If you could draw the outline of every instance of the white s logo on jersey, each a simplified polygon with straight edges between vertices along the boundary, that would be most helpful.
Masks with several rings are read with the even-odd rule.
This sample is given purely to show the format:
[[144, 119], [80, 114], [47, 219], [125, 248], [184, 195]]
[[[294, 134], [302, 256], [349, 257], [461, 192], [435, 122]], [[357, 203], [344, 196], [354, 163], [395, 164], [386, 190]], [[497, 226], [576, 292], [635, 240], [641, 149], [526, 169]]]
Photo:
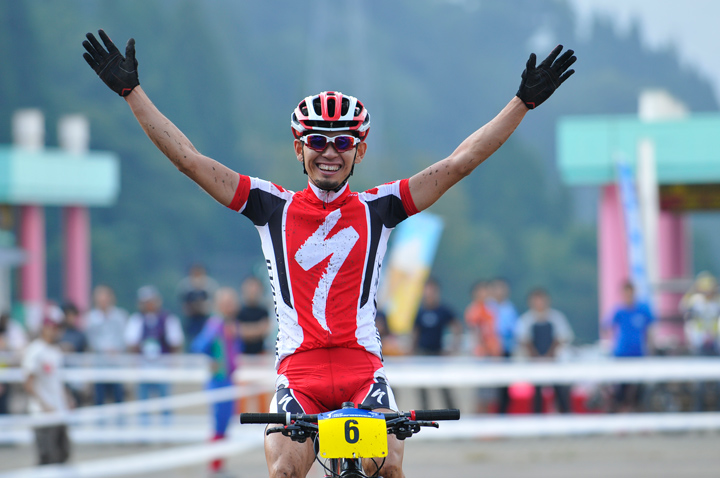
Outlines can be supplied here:
[[351, 226], [341, 230], [330, 238], [327, 237], [342, 216], [339, 208], [327, 215], [324, 222], [306, 241], [298, 250], [294, 257], [297, 262], [306, 272], [328, 257], [331, 257], [327, 267], [320, 278], [313, 297], [313, 315], [324, 330], [332, 333], [328, 328], [325, 313], [328, 295], [334, 279], [359, 238], [357, 231]]

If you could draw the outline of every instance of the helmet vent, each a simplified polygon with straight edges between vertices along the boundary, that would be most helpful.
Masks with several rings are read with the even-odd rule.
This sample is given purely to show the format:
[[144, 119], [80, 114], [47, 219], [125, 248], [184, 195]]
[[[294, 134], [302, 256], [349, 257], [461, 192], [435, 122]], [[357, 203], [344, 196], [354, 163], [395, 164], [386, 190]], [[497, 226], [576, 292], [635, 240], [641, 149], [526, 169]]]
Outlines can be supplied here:
[[321, 101], [319, 97], [317, 97], [313, 100], [312, 105], [316, 115], [321, 116], [322, 116], [322, 108]]

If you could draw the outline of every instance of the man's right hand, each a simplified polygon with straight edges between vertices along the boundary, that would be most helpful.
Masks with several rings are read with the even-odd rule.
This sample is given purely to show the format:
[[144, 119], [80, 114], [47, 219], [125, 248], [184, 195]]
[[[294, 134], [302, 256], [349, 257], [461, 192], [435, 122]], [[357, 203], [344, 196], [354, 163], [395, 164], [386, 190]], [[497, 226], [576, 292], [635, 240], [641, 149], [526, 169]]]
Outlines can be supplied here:
[[86, 34], [87, 40], [82, 43], [87, 51], [83, 56], [89, 65], [98, 75], [106, 85], [121, 96], [127, 96], [139, 83], [137, 68], [138, 63], [135, 57], [135, 42], [133, 38], [129, 39], [127, 43], [125, 57], [122, 56], [118, 49], [102, 29], [97, 32], [104, 43], [105, 49], [91, 32]]

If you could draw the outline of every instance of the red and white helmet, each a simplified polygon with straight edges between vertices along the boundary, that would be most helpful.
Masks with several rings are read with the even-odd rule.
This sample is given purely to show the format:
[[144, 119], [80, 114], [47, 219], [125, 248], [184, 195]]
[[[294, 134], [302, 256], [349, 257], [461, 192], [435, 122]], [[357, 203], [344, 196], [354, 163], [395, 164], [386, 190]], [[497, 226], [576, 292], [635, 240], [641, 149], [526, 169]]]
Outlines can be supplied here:
[[356, 97], [345, 95], [340, 92], [327, 91], [316, 95], [307, 97], [300, 102], [291, 115], [291, 125], [293, 134], [296, 139], [311, 131], [348, 131], [355, 132], [360, 140], [364, 140], [369, 132], [370, 124], [370, 115], [362, 103]]

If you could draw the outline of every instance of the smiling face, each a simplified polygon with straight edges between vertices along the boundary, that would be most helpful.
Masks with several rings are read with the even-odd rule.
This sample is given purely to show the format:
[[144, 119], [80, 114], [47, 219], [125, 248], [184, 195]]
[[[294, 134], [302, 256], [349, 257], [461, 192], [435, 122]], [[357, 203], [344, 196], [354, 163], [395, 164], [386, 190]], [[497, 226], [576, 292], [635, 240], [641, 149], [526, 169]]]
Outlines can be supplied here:
[[[353, 165], [361, 162], [368, 146], [364, 141], [357, 144], [355, 148], [339, 154], [334, 145], [329, 143], [321, 153], [310, 148], [297, 138], [294, 142], [294, 147], [298, 161], [304, 163], [310, 181], [317, 187], [324, 190], [333, 190], [339, 187], [350, 175]], [[347, 130], [337, 132], [322, 132], [325, 136], [334, 137], [343, 134], [348, 134]]]

